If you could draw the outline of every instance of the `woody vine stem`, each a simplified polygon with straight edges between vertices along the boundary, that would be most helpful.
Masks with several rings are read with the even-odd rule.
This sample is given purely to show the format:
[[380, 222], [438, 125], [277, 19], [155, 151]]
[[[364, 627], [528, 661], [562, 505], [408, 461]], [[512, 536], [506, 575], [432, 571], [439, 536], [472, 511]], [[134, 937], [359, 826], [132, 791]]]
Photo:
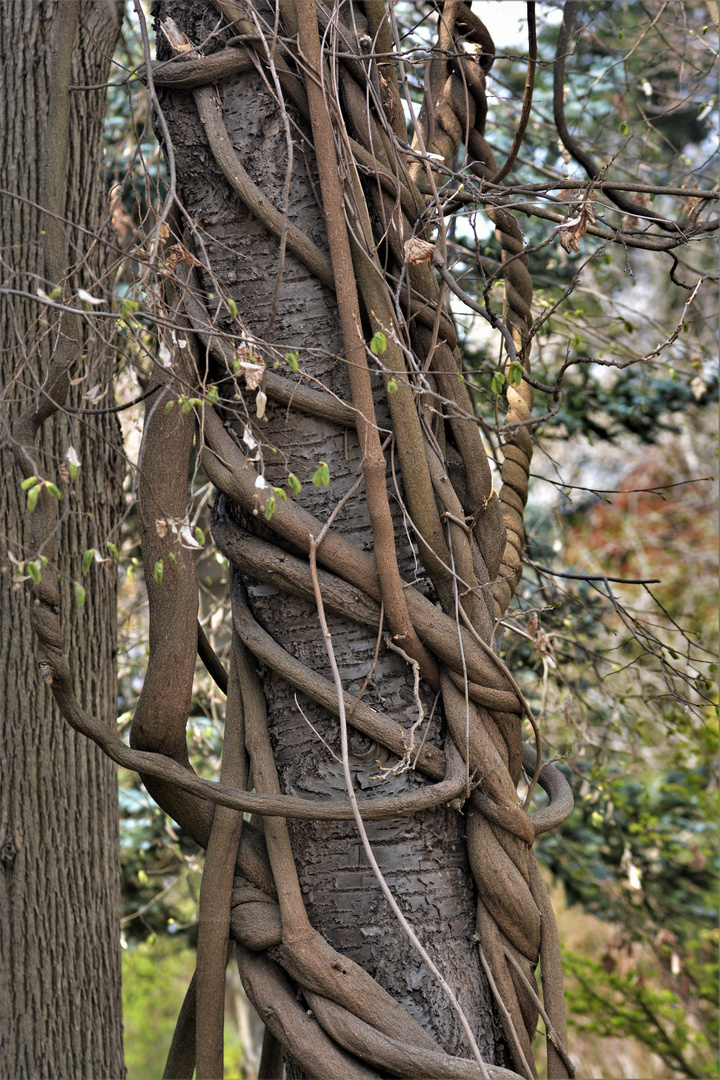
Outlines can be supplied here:
[[[422, 107], [410, 98], [396, 13], [381, 0], [331, 9], [319, 0], [280, 0], [277, 8], [219, 0], [208, 11], [168, 1], [158, 5], [159, 59], [142, 65], [172, 176], [156, 233], [142, 257], [159, 346], [146, 401], [138, 486], [138, 507], [150, 616], [150, 656], [128, 746], [75, 700], [52, 574], [43, 572], [31, 612], [41, 651], [41, 672], [67, 720], [124, 766], [139, 771], [155, 800], [207, 851], [201, 896], [197, 970], [181, 1013], [165, 1075], [204, 1079], [222, 1076], [222, 1005], [229, 940], [235, 943], [243, 984], [267, 1028], [261, 1076], [275, 1076], [284, 1052], [311, 1077], [536, 1077], [532, 1047], [540, 1012], [546, 1029], [549, 1077], [575, 1076], [567, 1050], [559, 945], [554, 915], [532, 850], [536, 836], [560, 825], [573, 809], [570, 789], [558, 770], [543, 761], [538, 726], [515, 680], [498, 655], [496, 631], [521, 581], [536, 388], [559, 402], [563, 381], [546, 388], [531, 375], [532, 289], [523, 236], [502, 181], [511, 173], [532, 109], [536, 56], [534, 4], [528, 3], [528, 64], [521, 118], [509, 158], [499, 165], [486, 139], [486, 83], [496, 52], [487, 28], [464, 0], [444, 0], [425, 69]], [[462, 810], [476, 897], [477, 953], [495, 1001], [513, 1072], [485, 1062], [468, 1021], [445, 977], [405, 921], [404, 925], [460, 1016], [468, 1056], [451, 1056], [373, 977], [330, 945], [309, 923], [288, 821], [356, 821], [374, 868], [401, 923], [405, 918], [375, 862], [363, 822], [408, 818], [439, 806]], [[493, 310], [488, 280], [483, 301], [471, 305], [502, 333], [507, 411], [498, 432], [502, 455], [500, 486], [494, 491], [486, 447], [465, 381], [448, 293], [468, 298], [453, 276], [447, 240], [451, 217], [469, 198], [484, 206], [502, 250], [503, 310]], [[194, 101], [195, 141], [207, 153], [227, 207], [241, 207], [277, 254], [278, 275], [264, 335], [255, 327], [196, 211], [177, 104]], [[313, 801], [286, 793], [269, 730], [267, 684], [258, 669], [339, 719], [346, 795]], [[438, 702], [431, 737], [403, 730], [394, 715], [344, 692], [325, 612], [350, 620], [386, 653], [383, 634], [402, 661], [421, 716], [428, 700]], [[213, 539], [231, 566], [232, 648], [227, 673], [198, 627], [198, 589], [193, 550], [183, 536], [189, 480], [198, 458], [215, 491]], [[264, 193], [227, 129], [239, 86], [274, 99], [287, 166], [278, 206]], [[40, 475], [33, 449], [38, 430], [65, 402], [68, 371], [78, 358], [81, 309], [62, 296], [54, 330], [58, 347], [39, 403], [27, 411], [13, 432], [23, 475]], [[190, 769], [186, 733], [197, 652], [227, 696], [223, 759], [219, 783], [198, 778]], [[701, 227], [698, 221], [661, 223], [664, 234], [614, 231], [597, 220], [591, 194], [606, 185], [601, 170], [574, 145], [555, 93], [557, 131], [591, 177], [574, 219], [562, 222], [561, 242], [574, 249], [585, 234], [668, 250]], [[318, 463], [314, 486], [283, 475], [287, 420], [318, 419], [345, 450], [355, 475], [331, 505], [327, 462]], [[317, 606], [333, 677], [326, 678], [263, 625], [258, 598], [266, 588]], [[288, 354], [280, 344], [282, 286], [300, 272], [335, 319], [337, 350], [309, 346]], [[395, 756], [386, 774], [411, 771], [421, 780], [387, 795], [357, 798], [348, 746], [348, 724]], [[57, 132], [67, 131], [68, 57], [76, 27], [67, 4], [55, 60]], [[321, 203], [324, 230], [308, 230], [293, 221], [297, 159], [307, 170], [305, 194]], [[33, 547], [50, 558], [57, 503], [43, 486], [33, 513]], [[67, 259], [61, 231], [46, 235], [48, 278], [61, 283]], [[356, 542], [342, 522], [345, 513], [359, 514], [367, 543]], [[530, 809], [536, 782], [551, 796], [543, 811]], [[568, 3], [559, 48], [568, 42], [576, 7]], [[525, 807], [517, 796], [524, 769], [530, 782]], [[533, 744], [523, 744], [523, 718], [533, 727]], [[424, 585], [408, 579], [413, 558]]]

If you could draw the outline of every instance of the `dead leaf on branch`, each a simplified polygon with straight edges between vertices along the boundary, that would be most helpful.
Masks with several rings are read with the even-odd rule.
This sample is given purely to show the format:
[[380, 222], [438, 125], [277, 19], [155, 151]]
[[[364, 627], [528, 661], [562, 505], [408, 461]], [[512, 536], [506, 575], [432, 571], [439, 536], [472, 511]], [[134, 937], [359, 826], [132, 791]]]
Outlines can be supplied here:
[[593, 198], [589, 196], [582, 201], [578, 215], [563, 223], [558, 232], [558, 240], [566, 252], [579, 252], [579, 242], [586, 233], [589, 226], [596, 223], [596, 217], [592, 206]]
[[412, 265], [430, 261], [435, 250], [435, 245], [416, 237], [412, 237], [405, 243], [404, 248], [405, 261]]
[[262, 359], [255, 357], [246, 345], [241, 345], [236, 350], [235, 370], [242, 373], [244, 375], [247, 388], [250, 391], [256, 390], [260, 385], [265, 372], [265, 365]]

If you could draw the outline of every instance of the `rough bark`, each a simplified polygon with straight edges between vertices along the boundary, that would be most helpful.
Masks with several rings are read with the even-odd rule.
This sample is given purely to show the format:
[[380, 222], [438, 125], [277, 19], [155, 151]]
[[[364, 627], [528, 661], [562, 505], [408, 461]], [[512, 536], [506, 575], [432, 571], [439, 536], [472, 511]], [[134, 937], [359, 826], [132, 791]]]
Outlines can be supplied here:
[[[9, 435], [13, 422], [37, 394], [49, 361], [48, 324], [36, 302], [19, 297], [1, 296], [2, 482], [0, 486], [0, 622], [0, 768], [0, 1076], [123, 1076], [119, 930], [119, 861], [116, 769], [99, 748], [69, 728], [38, 675], [35, 643], [29, 617], [31, 594], [28, 585], [13, 585], [14, 566], [8, 556], [30, 559], [29, 519]], [[73, 579], [80, 579], [81, 554], [91, 546], [102, 550], [117, 521], [122, 473], [116, 417], [84, 418], [58, 414], [42, 428], [39, 445], [44, 477], [64, 488], [57, 540], [59, 583], [67, 650], [87, 709], [113, 724], [116, 713], [115, 648], [116, 568], [111, 564], [91, 566], [87, 579], [87, 603], [79, 608], [73, 598]], [[0, 238], [3, 286], [34, 293], [39, 285], [49, 292], [58, 282], [47, 282], [42, 245], [48, 219], [40, 210], [49, 108], [52, 92], [51, 51], [59, 4], [35, 1], [4, 4], [0, 12]], [[64, 216], [92, 231], [99, 225], [105, 200], [102, 142], [105, 93], [100, 90], [77, 92], [72, 96]], [[105, 82], [120, 24], [119, 4], [80, 4], [80, 27], [72, 58], [72, 82], [88, 86]], [[97, 341], [84, 342], [84, 367], [100, 381], [114, 361]], [[63, 223], [69, 243], [69, 264], [78, 263], [90, 246], [89, 235]], [[63, 486], [59, 469], [71, 444], [82, 461], [77, 480]], [[76, 387], [68, 403], [77, 406], [92, 382]], [[88, 276], [74, 278], [75, 284], [92, 288]], [[96, 250], [92, 270], [100, 269]]]

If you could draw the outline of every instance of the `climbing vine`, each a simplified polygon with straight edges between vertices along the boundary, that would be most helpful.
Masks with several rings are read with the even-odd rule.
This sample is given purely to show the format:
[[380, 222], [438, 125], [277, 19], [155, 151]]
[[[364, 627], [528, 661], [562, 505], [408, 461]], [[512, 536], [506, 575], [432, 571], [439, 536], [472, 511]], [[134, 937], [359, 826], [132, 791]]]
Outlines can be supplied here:
[[[165, 1076], [221, 1077], [224, 979], [231, 941], [246, 992], [266, 1026], [261, 1076], [278, 1076], [284, 1055], [308, 1076], [536, 1077], [532, 1043], [542, 1017], [550, 1078], [576, 1075], [567, 1047], [559, 942], [553, 911], [532, 847], [537, 837], [560, 826], [574, 807], [568, 781], [543, 755], [538, 721], [499, 648], [501, 626], [520, 584], [527, 543], [524, 519], [535, 427], [559, 412], [569, 357], [548, 384], [532, 371], [533, 346], [549, 313], [534, 312], [530, 257], [517, 214], [532, 212], [554, 224], [553, 240], [575, 253], [585, 238], [668, 253], [716, 226], [700, 217], [711, 198], [703, 191], [685, 219], [668, 220], [627, 199], [570, 133], [564, 115], [564, 66], [577, 6], [567, 3], [557, 45], [553, 119], [565, 153], [589, 178], [565, 190], [570, 210], [529, 207], [506, 186], [532, 118], [537, 56], [535, 4], [527, 4], [528, 52], [520, 118], [507, 158], [497, 161], [486, 126], [495, 45], [479, 14], [460, 0], [421, 15], [436, 37], [423, 46], [423, 85], [413, 78], [402, 11], [377, 0], [332, 8], [314, 0], [279, 0], [278, 7], [224, 0], [208, 4], [164, 0], [155, 7], [158, 59], [152, 59], [143, 21], [145, 80], [169, 179], [146, 244], [133, 250], [153, 339], [137, 480], [137, 511], [149, 608], [149, 658], [128, 744], [80, 706], [74, 694], [49, 563], [59, 489], [43, 477], [32, 450], [37, 431], [63, 403], [75, 349], [74, 320], [93, 317], [94, 296], [81, 292], [45, 297], [59, 311], [58, 348], [42, 403], [31, 407], [14, 433], [40, 558], [31, 560], [41, 672], [66, 719], [120, 764], [139, 773], [154, 799], [206, 852], [200, 903], [197, 969], [180, 1015]], [[307, 837], [302, 824], [352, 822], [381, 891], [456, 1019], [456, 1034], [444, 1043], [360, 964], [334, 947], [310, 919]], [[450, 811], [475, 887], [472, 949], [498, 1031], [480, 1039], [465, 1004], [389, 886], [365, 823], [429, 820], [438, 807]], [[212, 538], [230, 567], [231, 641], [226, 669], [198, 622], [197, 545], [188, 510], [188, 488], [201, 472], [213, 486]], [[222, 764], [217, 782], [190, 769], [186, 734], [198, 654], [226, 698]], [[297, 764], [282, 740], [281, 696], [308, 703], [344, 786], [316, 783], [316, 798], [296, 794]], [[503, 355], [491, 382], [495, 423], [477, 416], [451, 307], [458, 299], [500, 334]], [[500, 251], [500, 264], [485, 276], [483, 295], [469, 295], [454, 272], [454, 218], [470, 203], [484, 208]], [[375, 688], [348, 691], [334, 651], [340, 622], [361, 632], [382, 669], [398, 672], [408, 706], [402, 719]], [[318, 614], [322, 651], [299, 646], [277, 622], [307, 607]], [[248, 286], [256, 260], [276, 269], [264, 278], [261, 310]], [[322, 458], [303, 449], [310, 419], [322, 433]], [[600, 193], [628, 217], [619, 225], [601, 219]], [[120, 317], [131, 326], [138, 310], [126, 299]], [[635, 360], [647, 361], [674, 342], [681, 327], [654, 351]], [[542, 809], [532, 808], [538, 785], [550, 798]], [[293, 330], [287, 311], [295, 305], [303, 330]], [[689, 289], [685, 316], [701, 282]], [[359, 754], [352, 732], [366, 737]], [[501, 306], [492, 287], [503, 281]]]

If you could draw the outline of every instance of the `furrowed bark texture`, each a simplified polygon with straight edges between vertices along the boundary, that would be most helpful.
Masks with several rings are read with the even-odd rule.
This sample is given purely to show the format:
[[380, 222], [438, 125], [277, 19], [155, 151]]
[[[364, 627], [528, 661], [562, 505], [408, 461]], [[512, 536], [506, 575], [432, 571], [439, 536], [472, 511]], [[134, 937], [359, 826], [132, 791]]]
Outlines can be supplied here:
[[[309, 918], [337, 950], [361, 964], [426, 1027], [449, 1053], [469, 1056], [469, 1049], [441, 991], [399, 929], [368, 866], [353, 822], [292, 822], [289, 828]], [[464, 840], [464, 818], [448, 807], [402, 819], [367, 824], [370, 838], [388, 880], [421, 937], [455, 986], [488, 1060], [503, 1063], [500, 1033], [472, 937], [475, 913], [472, 882]], [[248, 330], [263, 338], [269, 321], [279, 258], [279, 242], [238, 202], [213, 160], [190, 92], [160, 95], [176, 153], [181, 198], [198, 225], [206, 231], [205, 244], [217, 278], [235, 301]], [[279, 452], [265, 464], [268, 481], [281, 485], [292, 470], [304, 486], [298, 502], [323, 519], [360, 474], [361, 457], [355, 432], [271, 403], [261, 433]], [[263, 677], [272, 740], [283, 791], [312, 798], [330, 795], [341, 799], [345, 790], [340, 762], [332, 760], [308, 724], [309, 720], [336, 753], [340, 750], [336, 719], [301, 693], [297, 709], [293, 688], [266, 668]], [[288, 251], [273, 338], [280, 352], [300, 350], [303, 370], [333, 390], [343, 402], [352, 401], [346, 367], [334, 357], [343, 350], [334, 295]], [[287, 145], [277, 106], [260, 76], [254, 73], [226, 80], [221, 87], [224, 122], [249, 174], [275, 206], [281, 206], [287, 166]], [[251, 610], [263, 627], [288, 651], [328, 678], [327, 661], [314, 605], [249, 582]], [[363, 700], [401, 719], [416, 718], [411, 671], [401, 658], [384, 648]], [[372, 664], [377, 636], [336, 615], [329, 619], [346, 691], [353, 698], [359, 691]], [[319, 183], [310, 146], [295, 155], [290, 220], [327, 254], [328, 249], [323, 220], [313, 190]], [[378, 764], [391, 765], [395, 757], [376, 743], [355, 732], [351, 741], [357, 790], [386, 795], [409, 791], [423, 781], [413, 772], [377, 783]], [[372, 534], [363, 489], [344, 508], [334, 528], [365, 550], [372, 551]], [[173, 4], [157, 9], [174, 17], [193, 41], [203, 40], [216, 18], [204, 5]], [[401, 575], [408, 581], [417, 577], [418, 563], [405, 535], [396, 499], [392, 502]], [[320, 460], [330, 463], [331, 481], [327, 490], [310, 482]], [[376, 408], [380, 427], [390, 428], [380, 380], [376, 375]], [[438, 718], [430, 725], [429, 742], [442, 745]], [[307, 122], [289, 105], [293, 121], [309, 134]], [[434, 695], [424, 693], [426, 715], [430, 714]]]
[[[99, 748], [69, 728], [39, 677], [36, 644], [28, 615], [32, 597], [27, 586], [13, 586], [10, 553], [18, 560], [32, 559], [29, 518], [8, 432], [21, 412], [36, 397], [49, 361], [52, 333], [38, 303], [4, 295], [0, 300], [1, 457], [3, 482], [0, 486], [0, 624], [0, 762], [0, 1076], [123, 1076], [119, 928], [119, 861], [116, 769]], [[90, 547], [103, 548], [117, 520], [122, 477], [118, 427], [114, 417], [68, 418], [58, 415], [42, 428], [38, 446], [43, 476], [64, 489], [57, 538], [60, 602], [67, 629], [66, 642], [89, 709], [112, 722], [116, 712], [115, 625], [116, 568], [93, 564], [87, 577], [88, 602], [80, 609], [73, 599], [72, 577], [80, 578], [81, 554]], [[42, 233], [49, 221], [32, 202], [43, 203], [43, 168], [52, 95], [51, 42], [61, 5], [47, 2], [5, 4], [0, 11], [0, 235], [3, 285], [33, 293], [39, 285], [49, 292], [59, 282], [46, 280]], [[60, 190], [61, 214], [93, 231], [99, 223], [106, 196], [102, 149], [104, 91], [96, 91], [72, 97], [67, 168]], [[118, 5], [80, 5], [80, 26], [73, 49], [71, 79], [76, 84], [104, 83], [120, 25]], [[102, 382], [113, 364], [97, 342], [84, 342], [87, 369]], [[72, 444], [82, 463], [76, 482], [63, 486], [58, 470]], [[89, 249], [89, 238], [69, 225], [62, 225], [70, 240], [69, 265]], [[74, 390], [69, 402], [77, 407], [90, 382]], [[89, 278], [74, 281], [92, 289]]]

